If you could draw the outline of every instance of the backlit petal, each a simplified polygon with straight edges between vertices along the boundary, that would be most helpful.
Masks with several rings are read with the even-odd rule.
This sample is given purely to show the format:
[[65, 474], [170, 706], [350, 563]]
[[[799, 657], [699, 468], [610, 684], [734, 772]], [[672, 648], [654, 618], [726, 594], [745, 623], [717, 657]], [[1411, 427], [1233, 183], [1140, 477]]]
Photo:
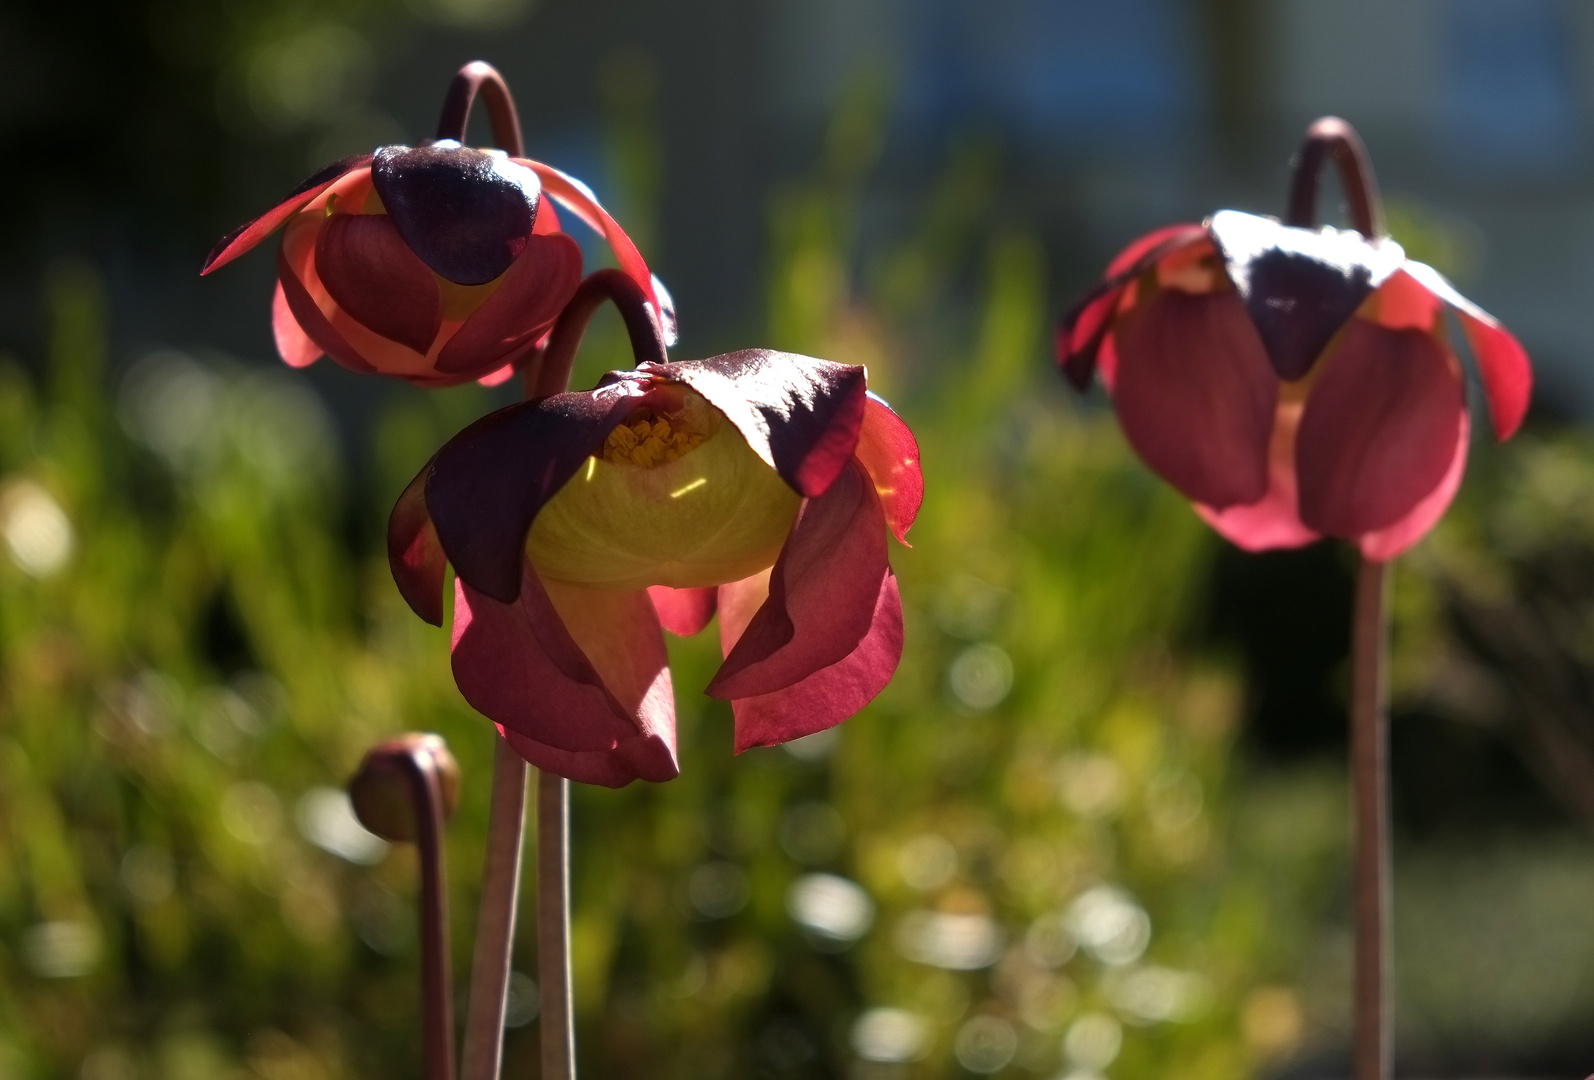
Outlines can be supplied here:
[[1268, 489], [1267, 458], [1279, 386], [1252, 323], [1234, 292], [1197, 294], [1161, 288], [1116, 322], [1117, 369], [1113, 393], [1119, 420], [1128, 441], [1151, 468], [1189, 498], [1219, 509], [1258, 501]]
[[1528, 356], [1518, 341], [1491, 315], [1459, 294], [1443, 276], [1425, 264], [1408, 262], [1403, 269], [1455, 309], [1476, 358], [1496, 437], [1503, 441], [1516, 432], [1527, 412], [1532, 392], [1532, 372]]
[[344, 312], [375, 333], [405, 345], [423, 355], [427, 353], [442, 323], [442, 296], [432, 272], [406, 244], [389, 216], [378, 214], [333, 214], [320, 229], [315, 242], [315, 272], [331, 297]]
[[717, 588], [711, 587], [676, 589], [665, 586], [650, 586], [647, 590], [663, 627], [671, 633], [683, 637], [695, 635], [705, 628], [714, 616], [717, 604]]
[[232, 231], [220, 240], [207, 257], [200, 271], [201, 275], [210, 273], [251, 249], [267, 236], [285, 223], [301, 208], [346, 174], [369, 165], [374, 155], [366, 153], [351, 156], [327, 166], [303, 182], [272, 210]]
[[644, 372], [687, 384], [717, 409], [743, 434], [751, 448], [800, 494], [811, 498], [824, 493], [853, 457], [865, 411], [866, 377], [864, 368], [793, 354], [753, 349], [693, 362], [643, 366]]
[[304, 334], [340, 365], [362, 374], [374, 374], [377, 370], [367, 362], [327, 320], [289, 262], [286, 245], [278, 252], [278, 279], [283, 298], [289, 312]]
[[1299, 519], [1295, 470], [1295, 438], [1301, 410], [1300, 402], [1281, 402], [1276, 414], [1268, 455], [1269, 489], [1260, 501], [1219, 510], [1199, 503], [1194, 504], [1197, 512], [1213, 529], [1240, 548], [1250, 551], [1295, 548], [1317, 540], [1320, 536], [1304, 526]]
[[388, 560], [395, 582], [412, 610], [424, 620], [441, 627], [443, 618], [443, 591], [447, 561], [424, 501], [424, 482], [430, 467], [429, 463], [400, 495], [390, 515], [387, 533]]
[[[851, 462], [828, 492], [806, 503], [769, 577], [769, 595], [741, 633], [706, 691], [712, 696], [726, 699], [765, 695], [789, 686], [849, 656], [873, 624], [881, 580], [889, 573], [884, 515], [872, 484], [860, 466]], [[731, 609], [722, 620], [722, 635], [734, 630], [737, 612]]]
[[1432, 335], [1416, 330], [1390, 330], [1358, 318], [1351, 321], [1333, 349], [1323, 359], [1324, 369], [1307, 397], [1297, 438], [1296, 457], [1301, 519], [1310, 529], [1348, 539], [1395, 524], [1438, 487], [1451, 466], [1465, 407], [1462, 382], [1454, 360]]
[[275, 286], [272, 305], [272, 323], [274, 340], [280, 357], [290, 366], [296, 368], [307, 367], [323, 355], [323, 349], [305, 334], [294, 317], [286, 299], [280, 280]]
[[918, 445], [912, 431], [885, 402], [871, 393], [868, 397], [855, 454], [872, 479], [890, 530], [898, 541], [906, 545], [906, 534], [916, 518], [923, 501], [924, 485]]
[[498, 730], [519, 756], [537, 768], [578, 782], [620, 789], [634, 780], [665, 782], [680, 774], [673, 744], [658, 734], [640, 734], [624, 740], [611, 751], [574, 752], [557, 749], [498, 725]]
[[582, 263], [579, 246], [566, 234], [532, 236], [493, 294], [475, 310], [437, 355], [437, 371], [452, 374], [472, 373], [500, 366], [505, 359], [528, 348], [545, 332], [574, 293], [580, 280]]
[[1463, 411], [1451, 464], [1438, 486], [1420, 501], [1404, 518], [1387, 528], [1363, 534], [1357, 544], [1364, 558], [1380, 561], [1388, 561], [1403, 553], [1426, 535], [1443, 515], [1459, 489], [1465, 469], [1470, 435], [1469, 416]]

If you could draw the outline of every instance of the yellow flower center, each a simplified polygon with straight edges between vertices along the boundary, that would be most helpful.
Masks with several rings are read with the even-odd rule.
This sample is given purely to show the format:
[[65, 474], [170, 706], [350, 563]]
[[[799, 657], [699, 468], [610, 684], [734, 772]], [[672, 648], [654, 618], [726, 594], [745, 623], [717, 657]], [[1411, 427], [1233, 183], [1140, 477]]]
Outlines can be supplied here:
[[608, 463], [652, 468], [667, 462], [672, 462], [701, 445], [708, 437], [707, 433], [693, 431], [681, 426], [685, 420], [678, 416], [673, 425], [671, 418], [644, 408], [638, 410], [626, 421], [611, 431], [602, 450], [602, 459]]

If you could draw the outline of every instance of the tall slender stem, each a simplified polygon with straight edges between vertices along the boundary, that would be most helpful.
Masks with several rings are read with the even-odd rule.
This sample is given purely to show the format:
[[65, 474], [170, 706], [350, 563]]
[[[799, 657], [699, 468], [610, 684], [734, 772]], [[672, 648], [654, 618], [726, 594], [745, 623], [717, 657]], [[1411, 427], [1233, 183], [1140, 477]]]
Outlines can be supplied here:
[[487, 106], [494, 141], [512, 157], [524, 157], [523, 138], [514, 101], [500, 73], [491, 65], [481, 61], [475, 61], [464, 66], [451, 82], [439, 122], [437, 140], [450, 139], [464, 144], [470, 111], [479, 93]]
[[481, 898], [476, 934], [461, 1069], [462, 1080], [497, 1080], [500, 1071], [506, 1002], [518, 903], [526, 806], [528, 766], [501, 736], [495, 737], [495, 762]]
[[1354, 1080], [1388, 1080], [1393, 1071], [1389, 992], [1390, 956], [1388, 946], [1391, 903], [1387, 692], [1386, 677], [1388, 576], [1385, 563], [1362, 558], [1356, 578], [1352, 651], [1351, 751], [1355, 813], [1354, 911], [1355, 929], [1354, 986]]
[[1370, 240], [1382, 234], [1383, 224], [1378, 188], [1369, 157], [1355, 129], [1347, 122], [1337, 117], [1323, 117], [1308, 128], [1303, 144], [1294, 161], [1291, 191], [1285, 223], [1292, 226], [1310, 227], [1315, 222], [1319, 177], [1323, 163], [1331, 158], [1337, 167], [1353, 227]]
[[572, 997], [572, 974], [569, 950], [570, 926], [569, 917], [568, 780], [555, 774], [539, 771], [538, 796], [538, 963], [541, 1015], [541, 1080], [573, 1080], [575, 1073]]

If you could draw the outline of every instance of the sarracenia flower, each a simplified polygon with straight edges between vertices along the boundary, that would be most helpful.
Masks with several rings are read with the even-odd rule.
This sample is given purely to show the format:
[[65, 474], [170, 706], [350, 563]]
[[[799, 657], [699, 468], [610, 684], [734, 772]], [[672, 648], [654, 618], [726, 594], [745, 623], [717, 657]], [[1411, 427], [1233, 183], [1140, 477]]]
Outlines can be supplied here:
[[[733, 703], [737, 750], [785, 742], [835, 725], [864, 707], [891, 679], [902, 649], [902, 606], [887, 555], [887, 532], [903, 541], [923, 497], [917, 445], [907, 425], [867, 389], [863, 367], [753, 349], [700, 361], [670, 362], [635, 281], [609, 270], [589, 276], [557, 324], [536, 375], [538, 398], [491, 413], [448, 442], [400, 496], [389, 525], [389, 561], [401, 591], [418, 615], [441, 626], [446, 563], [455, 567], [452, 666], [461, 692], [531, 764], [576, 780], [618, 787], [636, 778], [666, 780], [677, 774], [673, 693], [661, 627], [681, 636], [699, 632], [717, 612], [724, 660], [706, 692]], [[589, 392], [559, 392], [587, 320], [606, 297], [624, 313], [639, 367], [608, 374]]]
[[[1074, 386], [1084, 391], [1096, 371], [1112, 395], [1125, 437], [1145, 462], [1195, 503], [1202, 516], [1223, 535], [1246, 549], [1292, 547], [1327, 535], [1355, 541], [1368, 559], [1388, 560], [1418, 541], [1440, 517], [1459, 486], [1466, 459], [1469, 425], [1462, 368], [1448, 343], [1441, 310], [1453, 309], [1473, 353], [1497, 438], [1506, 439], [1520, 426], [1530, 398], [1531, 372], [1524, 349], [1496, 320], [1460, 295], [1435, 269], [1411, 260], [1378, 226], [1373, 178], [1354, 130], [1330, 117], [1313, 125], [1298, 161], [1288, 223], [1225, 209], [1202, 224], [1175, 225], [1143, 236], [1111, 262], [1103, 282], [1066, 316], [1056, 338], [1057, 359]], [[1356, 231], [1311, 227], [1319, 167], [1329, 155], [1338, 163]]]
[[[356, 372], [385, 374], [425, 386], [445, 386], [480, 378], [501, 381], [539, 344], [577, 288], [583, 270], [580, 248], [562, 229], [549, 196], [605, 237], [621, 269], [637, 283], [666, 336], [674, 336], [669, 300], [629, 238], [580, 181], [523, 155], [514, 107], [496, 70], [480, 62], [463, 68], [450, 91], [437, 139], [416, 147], [392, 145], [336, 162], [312, 176], [276, 207], [223, 238], [201, 267], [207, 275], [283, 228], [272, 317], [278, 352], [289, 365], [303, 368], [324, 354]], [[468, 111], [479, 88], [491, 110], [495, 136], [507, 151], [461, 146]]]

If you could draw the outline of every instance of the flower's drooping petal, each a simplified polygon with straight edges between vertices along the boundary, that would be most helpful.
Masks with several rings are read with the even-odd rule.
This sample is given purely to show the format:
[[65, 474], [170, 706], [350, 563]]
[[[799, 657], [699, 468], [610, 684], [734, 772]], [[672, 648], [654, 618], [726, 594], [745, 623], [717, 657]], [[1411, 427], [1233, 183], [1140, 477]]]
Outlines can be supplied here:
[[279, 204], [265, 214], [239, 227], [221, 239], [207, 257], [200, 271], [201, 275], [208, 274], [248, 251], [288, 220], [301, 208], [346, 174], [369, 164], [374, 155], [366, 153], [351, 156], [327, 166], [303, 182]]
[[570, 752], [611, 752], [638, 735], [659, 735], [674, 744], [673, 698], [662, 633], [645, 593], [581, 590], [579, 596], [546, 588], [527, 561], [517, 601], [504, 605], [457, 579], [451, 661], [457, 685], [468, 702], [489, 719], [549, 747]]
[[[872, 626], [881, 579], [889, 573], [884, 516], [873, 486], [860, 466], [852, 462], [825, 495], [807, 502], [770, 574], [769, 597], [752, 617], [707, 689], [710, 696], [731, 699], [767, 694], [790, 686], [850, 655]], [[734, 604], [721, 621], [731, 630], [737, 615]]]
[[442, 297], [433, 274], [407, 245], [389, 215], [340, 214], [330, 216], [317, 233], [314, 256], [316, 273], [331, 298], [350, 316], [379, 335], [426, 354], [442, 322]]
[[1454, 309], [1475, 355], [1496, 436], [1502, 442], [1516, 432], [1526, 414], [1532, 392], [1532, 372], [1527, 354], [1515, 337], [1488, 313], [1462, 296], [1438, 271], [1422, 263], [1408, 262], [1403, 269]]
[[549, 327], [576, 290], [580, 280], [582, 263], [579, 246], [568, 235], [533, 235], [515, 262], [510, 266], [497, 290], [474, 311], [438, 354], [436, 367], [439, 372], [462, 374], [497, 368], [508, 358], [531, 346]]
[[400, 495], [390, 515], [387, 533], [388, 558], [392, 574], [401, 594], [415, 613], [428, 623], [441, 627], [444, 613], [443, 598], [447, 561], [425, 503], [424, 484], [431, 467], [429, 462]]
[[622, 382], [585, 393], [568, 393], [513, 405], [482, 418], [451, 439], [439, 452], [427, 475], [426, 500], [441, 542], [459, 576], [481, 592], [507, 605], [519, 594], [525, 538], [539, 510], [602, 445], [608, 433], [638, 399], [636, 384]]
[[1324, 357], [1324, 370], [1308, 396], [1297, 435], [1296, 456], [1301, 521], [1310, 529], [1348, 539], [1393, 525], [1439, 486], [1453, 462], [1458, 429], [1465, 409], [1463, 386], [1455, 361], [1432, 335], [1413, 329], [1393, 330], [1356, 318], [1347, 325], [1335, 348]]
[[303, 284], [289, 261], [285, 247], [278, 250], [278, 283], [289, 312], [304, 334], [340, 365], [361, 374], [376, 374], [376, 369], [364, 359], [328, 321]]
[[705, 628], [715, 615], [717, 603], [717, 588], [711, 587], [678, 589], [655, 585], [647, 589], [662, 626], [674, 635], [684, 637], [695, 635]]
[[1388, 561], [1403, 553], [1425, 536], [1445, 513], [1459, 488], [1465, 471], [1470, 433], [1470, 419], [1464, 411], [1461, 415], [1456, 445], [1450, 465], [1438, 486], [1401, 519], [1389, 527], [1363, 534], [1357, 544], [1364, 558], [1377, 561]]
[[635, 780], [664, 783], [680, 774], [673, 748], [661, 735], [648, 733], [634, 736], [621, 742], [614, 750], [606, 751], [572, 752], [554, 748], [499, 725], [495, 726], [519, 756], [542, 771], [565, 777], [573, 781], [612, 788], [621, 788]]
[[823, 494], [852, 458], [863, 420], [867, 390], [865, 368], [793, 354], [755, 348], [695, 362], [644, 365], [644, 373], [687, 384], [723, 414], [740, 431], [751, 448], [800, 494], [812, 498]]
[[323, 353], [323, 349], [305, 334], [292, 314], [280, 280], [275, 287], [272, 305], [272, 323], [274, 340], [280, 356], [290, 367], [303, 368], [315, 362]]
[[580, 181], [547, 164], [517, 157], [516, 162], [534, 171], [541, 180], [547, 193], [604, 237], [615, 256], [619, 269], [634, 281], [647, 297], [650, 311], [659, 323], [666, 347], [676, 344], [674, 307], [669, 295], [656, 288], [658, 283], [630, 238], [601, 205], [588, 187]]
[[[868, 631], [848, 655], [783, 689], [751, 697], [737, 698], [730, 703], [736, 715], [736, 753], [758, 746], [773, 746], [830, 728], [853, 716], [886, 688], [902, 657], [902, 598], [897, 589], [897, 575], [887, 572], [880, 585]], [[721, 604], [736, 605], [751, 612], [764, 595], [769, 576], [765, 574], [721, 588]]]
[[377, 192], [402, 237], [425, 264], [444, 278], [461, 285], [485, 284], [505, 272], [524, 249], [533, 229], [542, 187], [535, 173], [502, 155], [443, 142], [423, 147], [390, 146], [379, 149], [372, 164], [372, 178]]
[[1279, 548], [1294, 548], [1322, 538], [1302, 524], [1295, 497], [1295, 432], [1301, 422], [1301, 403], [1297, 402], [1279, 402], [1278, 412], [1273, 419], [1273, 437], [1267, 452], [1268, 493], [1255, 502], [1220, 510], [1196, 502], [1196, 513], [1221, 536], [1232, 544], [1247, 551], [1269, 551]]
[[883, 400], [869, 393], [855, 454], [872, 479], [889, 527], [898, 541], [907, 546], [906, 535], [922, 505], [924, 489], [918, 445], [912, 431]]
[[1118, 357], [1114, 394], [1119, 421], [1128, 441], [1151, 468], [1192, 500], [1219, 509], [1256, 502], [1268, 487], [1268, 451], [1279, 386], [1251, 322], [1236, 295], [1228, 291], [1200, 294], [1165, 288], [1154, 293], [1117, 322], [1115, 332]]
[[1385, 237], [1372, 242], [1353, 230], [1291, 228], [1271, 219], [1234, 211], [1222, 211], [1212, 217], [1209, 228], [1223, 255], [1228, 274], [1255, 324], [1278, 377], [1290, 382], [1304, 376], [1332, 337], [1370, 293], [1401, 266], [1405, 256], [1397, 243]]
[[1156, 230], [1134, 241], [1111, 261], [1101, 282], [1072, 307], [1060, 323], [1054, 342], [1057, 360], [1069, 382], [1080, 392], [1087, 390], [1095, 368], [1097, 351], [1125, 286], [1171, 249], [1206, 239], [1205, 228], [1195, 224], [1180, 224]]

